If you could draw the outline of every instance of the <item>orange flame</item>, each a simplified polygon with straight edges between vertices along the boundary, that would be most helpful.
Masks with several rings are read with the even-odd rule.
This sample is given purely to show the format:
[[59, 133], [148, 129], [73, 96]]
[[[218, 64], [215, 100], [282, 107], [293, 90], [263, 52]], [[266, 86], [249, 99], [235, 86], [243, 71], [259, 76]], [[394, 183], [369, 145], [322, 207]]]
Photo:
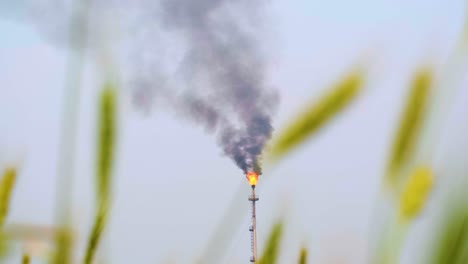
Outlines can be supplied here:
[[257, 184], [258, 178], [258, 174], [255, 172], [247, 172], [246, 175], [246, 177], [250, 185], [253, 186]]

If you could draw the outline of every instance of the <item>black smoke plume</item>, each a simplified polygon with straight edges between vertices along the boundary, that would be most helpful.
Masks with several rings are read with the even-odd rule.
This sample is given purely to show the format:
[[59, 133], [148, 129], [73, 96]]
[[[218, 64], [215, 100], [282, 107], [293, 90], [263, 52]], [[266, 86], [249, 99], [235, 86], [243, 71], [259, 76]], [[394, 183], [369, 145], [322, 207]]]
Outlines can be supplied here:
[[267, 87], [265, 83], [265, 65], [255, 36], [259, 35], [254, 24], [259, 21], [261, 1], [231, 0], [164, 0], [161, 6], [162, 22], [165, 29], [178, 34], [186, 44], [187, 50], [180, 66], [184, 81], [196, 89], [207, 92], [210, 96], [197, 98], [193, 96], [185, 97], [185, 105], [191, 118], [207, 128], [215, 131], [219, 137], [219, 142], [225, 154], [234, 160], [237, 165], [245, 172], [250, 171], [261, 173], [259, 159], [266, 144], [272, 135], [271, 114], [277, 99], [275, 92]]
[[[118, 25], [118, 32], [123, 31], [121, 45], [124, 51], [124, 61], [123, 72], [138, 105], [143, 107], [153, 100], [155, 104], [165, 104], [175, 109], [178, 114], [202, 126], [207, 130], [215, 134], [224, 153], [232, 159], [244, 172], [251, 171], [261, 173], [259, 159], [266, 144], [272, 134], [271, 115], [277, 104], [277, 93], [265, 83], [266, 62], [259, 44], [262, 37], [262, 24], [266, 0], [101, 0], [91, 1], [87, 0], [89, 12], [83, 16], [89, 26], [87, 32], [87, 47], [99, 51], [106, 50], [106, 43], [111, 42], [114, 47], [118, 41], [106, 39], [109, 26]], [[33, 14], [61, 14], [60, 16], [42, 15], [35, 18], [40, 29], [63, 46], [59, 39], [67, 39], [69, 17], [75, 5], [66, 0], [42, 0], [33, 6]]]

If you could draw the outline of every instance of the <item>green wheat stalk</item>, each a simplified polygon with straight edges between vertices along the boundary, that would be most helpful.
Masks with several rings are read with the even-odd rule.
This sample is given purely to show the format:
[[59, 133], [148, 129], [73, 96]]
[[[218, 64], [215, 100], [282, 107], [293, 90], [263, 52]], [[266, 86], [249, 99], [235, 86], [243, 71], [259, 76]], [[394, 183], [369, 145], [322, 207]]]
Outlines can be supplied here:
[[298, 146], [311, 136], [317, 132], [334, 117], [343, 110], [356, 98], [364, 83], [364, 77], [360, 71], [353, 71], [346, 76], [341, 80], [333, 85], [330, 90], [319, 99], [306, 106], [306, 108], [291, 121], [291, 123], [278, 133], [276, 139], [272, 144], [269, 153], [274, 160], [277, 160]]
[[423, 69], [416, 72], [406, 101], [406, 105], [401, 117], [400, 124], [395, 137], [391, 152], [387, 170], [387, 183], [396, 188], [401, 182], [402, 171], [411, 159], [419, 136], [421, 127], [425, 118], [426, 109], [431, 86], [433, 79], [432, 71], [428, 69]]
[[23, 254], [22, 259], [22, 264], [30, 264], [30, 256], [27, 254]]
[[302, 248], [300, 252], [298, 263], [301, 264], [307, 264], [307, 258], [308, 252], [306, 248]]
[[7, 250], [7, 246], [4, 232], [3, 227], [5, 222], [8, 215], [13, 188], [15, 184], [16, 180], [16, 168], [10, 167], [5, 170], [2, 178], [0, 182], [0, 258], [4, 257]]
[[280, 244], [283, 232], [283, 224], [284, 223], [280, 222], [275, 224], [270, 232], [269, 237], [267, 241], [266, 246], [259, 261], [258, 260], [258, 264], [273, 264], [277, 263], [277, 261], [279, 254]]
[[111, 179], [114, 156], [115, 145], [116, 117], [116, 93], [114, 88], [108, 84], [103, 91], [100, 97], [99, 108], [99, 119], [98, 146], [98, 150], [96, 180], [96, 194], [98, 206], [96, 210], [94, 223], [88, 239], [88, 242], [83, 263], [88, 264], [92, 263], [96, 251], [104, 228], [106, 224], [109, 209], [110, 197]]
[[68, 42], [69, 46], [69, 56], [67, 64], [65, 79], [65, 86], [66, 88], [64, 96], [65, 106], [62, 118], [60, 141], [58, 171], [56, 198], [56, 219], [59, 230], [55, 236], [56, 251], [51, 262], [57, 264], [67, 264], [71, 262], [73, 238], [70, 228], [72, 189], [72, 184], [74, 168], [76, 136], [81, 82], [86, 49], [88, 24], [88, 16], [90, 5], [90, 0], [72, 0], [72, 13], [70, 21], [69, 38]]
[[16, 180], [16, 169], [12, 168], [7, 168], [5, 171], [0, 183], [0, 228], [3, 227], [5, 221], [9, 211], [9, 206], [11, 198], [11, 194]]

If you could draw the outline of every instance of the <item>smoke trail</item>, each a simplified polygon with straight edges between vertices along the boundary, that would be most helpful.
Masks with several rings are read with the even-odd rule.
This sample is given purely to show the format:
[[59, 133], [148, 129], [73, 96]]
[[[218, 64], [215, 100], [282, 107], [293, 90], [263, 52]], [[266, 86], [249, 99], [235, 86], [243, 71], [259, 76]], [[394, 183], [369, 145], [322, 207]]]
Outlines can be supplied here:
[[257, 22], [261, 1], [229, 0], [205, 0], [201, 1], [181, 0], [163, 0], [161, 7], [162, 20], [164, 28], [179, 35], [187, 45], [187, 50], [180, 66], [184, 81], [202, 94], [204, 90], [209, 95], [204, 98], [188, 97], [183, 104], [187, 109], [191, 119], [210, 129], [214, 129], [219, 138], [219, 142], [225, 154], [231, 158], [245, 172], [253, 170], [261, 174], [259, 158], [265, 145], [272, 135], [271, 112], [276, 104], [277, 99], [275, 91], [267, 89], [264, 78], [264, 62], [257, 44], [255, 27], [251, 24]]
[[[162, 0], [158, 1], [142, 0], [127, 1], [117, 0], [99, 0], [93, 2], [88, 22], [90, 26], [88, 48], [99, 50], [100, 41], [106, 42], [104, 34], [110, 31], [105, 25], [109, 25], [110, 18], [118, 17], [119, 31], [124, 31], [121, 44], [126, 52], [125, 57], [131, 66], [123, 65], [123, 72], [129, 75], [124, 76], [132, 90], [137, 105], [147, 107], [152, 104], [152, 100], [175, 109], [177, 113], [216, 134], [219, 143], [225, 154], [229, 157], [245, 172], [251, 170], [261, 173], [259, 159], [266, 144], [272, 134], [271, 115], [277, 104], [277, 94], [265, 82], [265, 61], [259, 45], [260, 27], [263, 14], [263, 0]], [[66, 15], [58, 21], [50, 21], [54, 16], [48, 16], [39, 21], [44, 32], [57, 39], [66, 34], [68, 26], [58, 28], [54, 25], [65, 25], [67, 20]], [[53, 10], [60, 14], [68, 14], [69, 6], [67, 0], [42, 0], [38, 10]]]

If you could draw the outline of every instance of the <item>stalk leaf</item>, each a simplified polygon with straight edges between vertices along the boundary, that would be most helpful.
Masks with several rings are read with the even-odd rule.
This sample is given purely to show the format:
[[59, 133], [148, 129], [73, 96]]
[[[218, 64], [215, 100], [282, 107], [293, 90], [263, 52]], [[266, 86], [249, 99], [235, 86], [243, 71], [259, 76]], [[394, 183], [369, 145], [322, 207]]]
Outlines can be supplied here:
[[425, 205], [427, 198], [432, 186], [433, 177], [431, 169], [427, 167], [417, 167], [414, 171], [410, 176], [405, 186], [401, 195], [400, 204], [400, 217], [405, 220], [410, 220], [417, 216]]
[[308, 253], [306, 248], [302, 248], [300, 252], [299, 260], [298, 263], [301, 264], [307, 264], [307, 257]]
[[0, 183], [0, 228], [3, 227], [5, 221], [8, 214], [11, 195], [16, 179], [16, 169], [12, 168], [7, 168], [5, 171]]
[[307, 139], [318, 131], [351, 103], [363, 86], [364, 80], [362, 73], [358, 71], [354, 71], [334, 85], [330, 91], [328, 92], [317, 101], [310, 104], [296, 117], [292, 121], [288, 126], [279, 133], [276, 139], [271, 146], [270, 152], [272, 159], [277, 160], [291, 151]]
[[463, 264], [468, 263], [468, 212], [467, 208], [461, 208], [458, 206], [451, 205], [452, 207], [451, 211], [446, 215], [446, 219], [438, 237], [430, 263], [433, 264], [446, 264], [444, 263]]
[[401, 180], [401, 171], [411, 158], [414, 150], [425, 115], [426, 108], [433, 77], [431, 71], [427, 69], [417, 71], [412, 82], [409, 94], [407, 99], [405, 108], [401, 117], [400, 125], [397, 131], [391, 152], [390, 159], [387, 171], [387, 182], [393, 186], [397, 186]]
[[277, 263], [278, 255], [279, 255], [280, 245], [281, 240], [283, 231], [283, 224], [284, 223], [280, 222], [276, 224], [275, 224], [272, 229], [269, 236], [266, 246], [260, 259], [259, 264], [273, 264]]
[[96, 190], [97, 204], [94, 223], [88, 239], [88, 243], [83, 261], [83, 263], [88, 264], [92, 263], [94, 256], [107, 221], [110, 198], [111, 178], [115, 148], [116, 114], [116, 98], [115, 89], [109, 84], [107, 84], [100, 97], [99, 108], [99, 116], [98, 125], [99, 129], [98, 136], [98, 147], [96, 181]]
[[22, 264], [30, 264], [30, 256], [26, 254], [23, 254], [22, 259]]
[[107, 217], [107, 208], [103, 208], [99, 210], [98, 210], [96, 218], [92, 228], [91, 233], [89, 237], [85, 256], [83, 263], [92, 263], [93, 258], [96, 251], [104, 228], [106, 223]]
[[73, 236], [71, 230], [67, 227], [63, 227], [58, 230], [58, 231], [55, 236], [55, 240], [57, 245], [56, 251], [53, 257], [52, 263], [57, 264], [63, 264], [70, 263], [70, 261], [72, 254]]
[[64, 107], [60, 140], [58, 170], [58, 175], [56, 187], [56, 220], [60, 230], [55, 237], [55, 253], [52, 257], [51, 262], [55, 264], [67, 264], [71, 262], [72, 242], [72, 235], [70, 229], [72, 191], [72, 187], [75, 157], [76, 130], [79, 110], [80, 92], [87, 40], [88, 20], [88, 16], [91, 5], [91, 0], [74, 0], [70, 2], [71, 11], [69, 33], [69, 50], [70, 55], [67, 64], [65, 80], [66, 90], [64, 96]]
[[98, 123], [99, 129], [98, 150], [97, 175], [97, 197], [99, 202], [106, 201], [109, 195], [110, 185], [110, 179], [114, 156], [115, 126], [116, 121], [115, 118], [116, 114], [115, 103], [116, 98], [115, 91], [111, 85], [107, 85], [101, 95], [99, 108], [99, 119]]
[[16, 180], [16, 169], [11, 167], [5, 170], [2, 178], [0, 182], [0, 260], [7, 254], [8, 249], [7, 240], [5, 237], [3, 227], [5, 222], [8, 215], [10, 204], [11, 196]]

